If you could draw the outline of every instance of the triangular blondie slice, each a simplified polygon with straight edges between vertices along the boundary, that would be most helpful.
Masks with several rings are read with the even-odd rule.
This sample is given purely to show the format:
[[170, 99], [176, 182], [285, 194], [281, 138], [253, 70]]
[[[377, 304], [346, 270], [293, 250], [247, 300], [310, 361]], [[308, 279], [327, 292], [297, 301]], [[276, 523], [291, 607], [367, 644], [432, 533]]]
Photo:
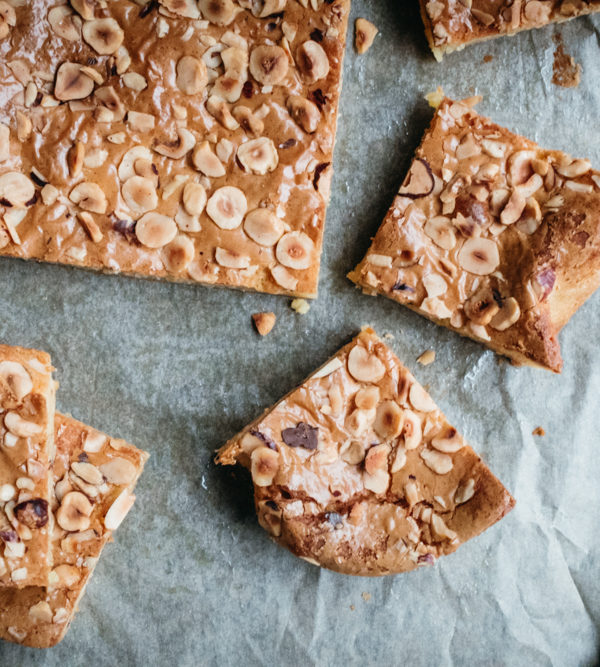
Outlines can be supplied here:
[[300, 386], [226, 444], [217, 454], [217, 463], [228, 465], [239, 463], [250, 469], [255, 489], [255, 502], [260, 524], [281, 544], [298, 556], [320, 566], [348, 574], [372, 576], [402, 572], [433, 563], [439, 557], [455, 551], [461, 543], [477, 535], [504, 516], [514, 505], [513, 498], [442, 414], [425, 390], [372, 330], [367, 328]]

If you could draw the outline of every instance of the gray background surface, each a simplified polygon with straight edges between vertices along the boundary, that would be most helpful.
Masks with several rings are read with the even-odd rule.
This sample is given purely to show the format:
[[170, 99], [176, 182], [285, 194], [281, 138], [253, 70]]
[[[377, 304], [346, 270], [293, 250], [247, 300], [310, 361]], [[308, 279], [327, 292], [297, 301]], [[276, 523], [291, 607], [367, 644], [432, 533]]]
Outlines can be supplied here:
[[[59, 409], [150, 451], [152, 456], [138, 488], [136, 507], [103, 554], [69, 635], [60, 646], [45, 653], [0, 642], [0, 665], [121, 665], [596, 665], [600, 630], [600, 471], [598, 330], [600, 294], [590, 299], [560, 336], [566, 369], [560, 377], [541, 371], [511, 368], [480, 346], [432, 324], [390, 301], [363, 296], [343, 277], [362, 256], [389, 205], [432, 114], [422, 96], [441, 84], [455, 98], [482, 93], [481, 112], [545, 145], [600, 162], [600, 16], [471, 47], [437, 65], [427, 48], [415, 0], [354, 0], [352, 15], [372, 18], [382, 31], [368, 55], [357, 58], [349, 41], [335, 165], [336, 170], [326, 232], [319, 298], [305, 317], [293, 313], [286, 299], [222, 290], [154, 283], [4, 259], [0, 263], [0, 341], [48, 350], [57, 368]], [[315, 568], [270, 542], [255, 520], [249, 476], [243, 471], [215, 468], [212, 451], [329, 357], [366, 323], [396, 336], [391, 345], [517, 498], [517, 508], [499, 524], [435, 566], [408, 575], [375, 580], [346, 577]], [[584, 71], [580, 88], [568, 91], [551, 85], [553, 36], [558, 31]], [[279, 320], [272, 334], [262, 341], [251, 328], [250, 314], [259, 310], [275, 310]], [[423, 369], [415, 358], [428, 347], [437, 350], [436, 363]], [[531, 431], [541, 424], [548, 434], [534, 439]]]

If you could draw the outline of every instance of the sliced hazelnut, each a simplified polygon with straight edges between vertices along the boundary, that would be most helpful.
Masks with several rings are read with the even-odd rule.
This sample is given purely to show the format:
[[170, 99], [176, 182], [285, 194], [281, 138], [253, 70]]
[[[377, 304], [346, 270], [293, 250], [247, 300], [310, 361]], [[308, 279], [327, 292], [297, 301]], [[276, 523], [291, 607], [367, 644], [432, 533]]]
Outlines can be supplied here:
[[239, 9], [232, 0], [198, 0], [198, 5], [203, 17], [212, 23], [222, 26], [229, 25], [233, 20]]
[[490, 326], [499, 331], [503, 331], [509, 328], [519, 320], [521, 313], [519, 305], [516, 299], [512, 297], [509, 297], [502, 300], [500, 309], [499, 310], [490, 321]]
[[555, 167], [557, 173], [566, 178], [576, 178], [589, 172], [592, 166], [589, 160], [582, 159], [578, 159], [568, 164]]
[[184, 232], [193, 233], [201, 232], [202, 227], [198, 216], [193, 216], [187, 213], [182, 204], [175, 215], [175, 221], [179, 229]]
[[447, 292], [448, 286], [446, 282], [442, 276], [438, 274], [428, 274], [423, 277], [422, 282], [426, 290], [428, 298], [432, 298], [439, 297]]
[[162, 254], [164, 263], [167, 269], [173, 273], [180, 273], [186, 269], [193, 260], [195, 255], [195, 247], [193, 242], [188, 236], [182, 235], [177, 235], [173, 241], [163, 248]]
[[372, 45], [375, 38], [379, 31], [378, 30], [375, 25], [366, 19], [362, 18], [358, 18], [355, 22], [355, 47], [357, 52], [362, 55], [368, 51]]
[[265, 336], [269, 334], [272, 330], [276, 322], [276, 315], [272, 312], [260, 312], [252, 315], [252, 319], [257, 331], [261, 336]]
[[133, 176], [124, 183], [121, 190], [123, 198], [125, 203], [134, 215], [138, 216], [157, 207], [158, 203], [158, 196], [153, 181], [139, 176]]
[[60, 37], [69, 41], [79, 41], [81, 38], [81, 32], [82, 22], [81, 18], [72, 11], [71, 8], [65, 5], [60, 5], [51, 9], [48, 13], [48, 21], [54, 33]]
[[272, 267], [270, 271], [273, 279], [277, 285], [288, 291], [292, 291], [296, 290], [299, 281], [283, 266], [277, 265]]
[[86, 98], [91, 94], [94, 88], [94, 81], [81, 71], [80, 65], [74, 63], [66, 62], [61, 65], [57, 71], [54, 94], [57, 99], [62, 101], [66, 101]]
[[421, 412], [430, 412], [435, 410], [437, 406], [422, 386], [415, 381], [411, 386], [409, 392], [409, 398], [410, 402], [415, 409]]
[[365, 472], [363, 476], [364, 487], [377, 495], [384, 494], [388, 488], [390, 480], [390, 476], [387, 470], [380, 469], [371, 474]]
[[253, 15], [258, 18], [264, 18], [283, 11], [285, 8], [287, 0], [252, 0], [252, 5], [251, 10]]
[[310, 84], [314, 83], [328, 76], [330, 68], [329, 60], [326, 53], [320, 44], [312, 40], [308, 40], [298, 47], [296, 54], [296, 61], [299, 69], [305, 81]]
[[453, 453], [457, 452], [464, 447], [464, 440], [458, 433], [454, 427], [449, 426], [444, 429], [432, 439], [431, 444], [432, 447], [437, 450], [446, 453]]
[[196, 146], [192, 155], [192, 162], [195, 168], [207, 177], [214, 178], [219, 178], [225, 175], [226, 171], [222, 163], [210, 148], [208, 141], [204, 141]]
[[536, 152], [531, 150], [522, 150], [514, 153], [509, 157], [507, 165], [510, 182], [513, 187], [516, 187], [524, 183], [529, 179], [533, 172], [532, 162], [537, 158]]
[[499, 307], [494, 297], [494, 293], [489, 286], [482, 286], [464, 303], [464, 311], [468, 318], [477, 325], [487, 326], [499, 310]]
[[310, 134], [317, 130], [321, 117], [321, 113], [316, 104], [305, 98], [297, 95], [291, 95], [287, 100], [287, 108], [294, 121], [306, 132]]
[[247, 210], [247, 201], [243, 192], [238, 188], [231, 186], [225, 186], [216, 190], [209, 199], [206, 207], [206, 211], [208, 215], [219, 228], [228, 230], [237, 228], [242, 222]]
[[227, 129], [233, 131], [239, 128], [239, 124], [232, 114], [224, 99], [216, 95], [210, 95], [206, 102], [206, 110], [222, 125]]
[[164, 6], [168, 11], [174, 14], [185, 18], [196, 19], [200, 19], [200, 14], [195, 0], [160, 0], [160, 4]]
[[177, 226], [174, 220], [168, 216], [153, 212], [147, 212], [138, 221], [135, 228], [135, 232], [136, 236], [140, 242], [147, 247], [154, 248], [160, 248], [171, 242], [175, 237], [177, 233]]
[[287, 54], [281, 47], [272, 45], [262, 45], [253, 49], [250, 56], [249, 66], [250, 72], [257, 81], [265, 85], [276, 85], [282, 82], [287, 75], [289, 63]]
[[69, 532], [84, 531], [88, 529], [90, 525], [90, 517], [93, 507], [89, 499], [82, 493], [77, 491], [73, 491], [65, 495], [56, 514], [56, 518], [57, 522], [61, 528]]
[[395, 453], [393, 462], [390, 470], [392, 474], [397, 472], [401, 470], [405, 465], [407, 461], [406, 449], [402, 446], [398, 446]]
[[454, 496], [454, 503], [457, 505], [463, 504], [472, 498], [475, 492], [475, 480], [471, 478], [466, 481], [467, 482], [463, 481], [458, 487]]
[[28, 614], [35, 621], [41, 623], [51, 623], [53, 616], [53, 612], [48, 602], [43, 600], [30, 607]]
[[251, 471], [252, 479], [255, 485], [261, 487], [265, 487], [271, 485], [279, 468], [279, 461], [280, 457], [279, 452], [273, 450], [266, 446], [261, 446], [252, 451], [251, 457]]
[[289, 232], [282, 236], [276, 247], [276, 259], [283, 265], [289, 268], [299, 270], [307, 269], [311, 266], [314, 252], [314, 242], [303, 232], [296, 231]]
[[206, 205], [207, 197], [205, 189], [201, 184], [190, 182], [184, 186], [182, 198], [183, 205], [187, 213], [192, 216], [199, 216], [203, 211]]
[[427, 161], [421, 158], [416, 158], [413, 162], [410, 170], [399, 192], [400, 197], [407, 197], [411, 199], [417, 199], [427, 196], [432, 193], [435, 187], [435, 179], [432, 171]]
[[385, 366], [375, 354], [370, 353], [363, 347], [359, 345], [355, 345], [350, 352], [348, 356], [348, 370], [354, 379], [360, 382], [378, 382], [385, 376]]
[[119, 178], [123, 183], [132, 177], [138, 175], [135, 169], [135, 165], [138, 160], [145, 160], [152, 163], [152, 153], [147, 147], [139, 145], [131, 148], [124, 155], [118, 169], [118, 174]]
[[395, 438], [401, 433], [403, 426], [403, 412], [396, 402], [392, 400], [386, 400], [379, 404], [377, 409], [375, 421], [373, 427], [377, 435], [386, 440]]
[[111, 505], [104, 518], [104, 524], [107, 530], [115, 531], [119, 527], [135, 502], [135, 497], [125, 488], [119, 495]]
[[365, 469], [369, 475], [375, 474], [377, 470], [386, 469], [387, 471], [387, 462], [391, 449], [388, 444], [380, 444], [371, 447], [368, 451], [365, 458]]
[[0, 175], [0, 198], [9, 202], [11, 206], [18, 208], [25, 208], [35, 196], [35, 189], [31, 180], [24, 175], [18, 172], [8, 172]]
[[[131, 90], [138, 92], [145, 90], [148, 86], [147, 79], [142, 75], [136, 72], [127, 72], [122, 75], [122, 81], [125, 86]], [[130, 123], [131, 119], [128, 115], [128, 120]]]
[[437, 216], [428, 220], [425, 225], [424, 228], [425, 233], [441, 248], [447, 250], [452, 250], [455, 246], [457, 241], [454, 229], [450, 219], [444, 216]]
[[23, 366], [19, 362], [4, 361], [0, 363], [0, 386], [4, 386], [8, 388], [11, 394], [20, 402], [33, 390], [33, 382], [31, 376]]
[[96, 453], [101, 451], [105, 445], [107, 440], [107, 438], [103, 433], [91, 431], [86, 434], [83, 446], [83, 450], [88, 453]]
[[124, 33], [115, 19], [111, 18], [89, 20], [84, 23], [82, 31], [83, 38], [99, 55], [111, 55], [117, 51], [123, 42], [124, 37]]
[[264, 130], [264, 122], [254, 114], [249, 107], [242, 105], [238, 105], [232, 110], [232, 115], [248, 135], [255, 137], [260, 136]]
[[96, 6], [95, 0], [70, 0], [70, 3], [73, 8], [82, 18], [86, 20], [93, 19], [94, 17], [95, 6]]
[[431, 525], [434, 536], [440, 539], [447, 540], [453, 540], [457, 537], [457, 533], [447, 527], [443, 519], [438, 515], [432, 512], [431, 521]]
[[487, 275], [495, 271], [500, 262], [498, 247], [493, 240], [484, 238], [472, 238], [465, 241], [457, 256], [459, 265], [468, 272], [478, 275]]
[[85, 145], [77, 139], [67, 154], [67, 160], [71, 177], [76, 178], [81, 174], [83, 168], [85, 156]]
[[190, 131], [185, 128], [177, 127], [177, 139], [169, 141], [156, 142], [153, 146], [154, 151], [166, 157], [173, 159], [179, 159], [184, 157], [196, 144], [196, 138]]
[[250, 263], [250, 258], [235, 251], [225, 249], [217, 247], [215, 251], [215, 258], [217, 263], [224, 268], [237, 269], [245, 269], [249, 267]]
[[103, 476], [99, 469], [94, 465], [88, 462], [80, 462], [79, 461], [71, 463], [71, 468], [76, 475], [88, 483], [97, 486], [103, 483]]
[[99, 469], [102, 474], [110, 484], [121, 485], [131, 484], [136, 476], [136, 468], [134, 464], [127, 459], [120, 457], [116, 457], [101, 465]]
[[70, 589], [75, 588], [81, 579], [81, 574], [79, 569], [73, 565], [61, 564], [54, 568], [53, 572], [57, 578], [57, 584], [58, 586]]
[[349, 442], [340, 449], [340, 456], [342, 460], [350, 465], [357, 465], [363, 461], [365, 457], [365, 449], [363, 444], [358, 441], [347, 441]]
[[154, 129], [156, 122], [155, 115], [129, 110], [127, 114], [127, 122], [129, 126], [134, 132], [145, 133], [149, 133]]
[[379, 402], [380, 396], [380, 391], [378, 386], [370, 385], [369, 386], [361, 387], [355, 396], [355, 403], [358, 409], [371, 410], [375, 408]]
[[258, 208], [248, 213], [244, 221], [244, 231], [251, 239], [261, 246], [270, 247], [276, 244], [281, 237], [284, 231], [284, 225], [280, 218], [276, 216], [273, 212], [265, 208]]
[[203, 61], [192, 56], [185, 56], [179, 59], [176, 68], [176, 86], [186, 95], [197, 95], [203, 91], [208, 83], [207, 70], [205, 63]]
[[86, 211], [79, 211], [77, 214], [77, 218], [80, 222], [90, 237], [95, 243], [99, 243], [103, 238], [103, 234], [100, 228], [90, 213]]
[[424, 448], [420, 453], [420, 455], [427, 467], [437, 474], [442, 475], [446, 474], [452, 470], [453, 466], [453, 462], [451, 457], [447, 455], [431, 449]]
[[237, 153], [237, 157], [240, 163], [246, 171], [254, 174], [263, 175], [274, 170], [277, 166], [279, 162], [279, 156], [276, 148], [272, 140], [266, 137], [261, 137], [242, 144], [238, 147]]
[[108, 204], [103, 191], [96, 183], [88, 182], [82, 182], [74, 187], [69, 196], [70, 200], [84, 210], [100, 214], [106, 213]]
[[355, 409], [347, 418], [345, 424], [345, 428], [354, 436], [358, 437], [363, 435], [373, 422], [375, 415], [375, 411], [371, 410]]
[[4, 423], [9, 432], [18, 437], [26, 438], [41, 434], [43, 430], [42, 426], [33, 422], [28, 421], [24, 419], [17, 413], [12, 411], [6, 413], [4, 417]]

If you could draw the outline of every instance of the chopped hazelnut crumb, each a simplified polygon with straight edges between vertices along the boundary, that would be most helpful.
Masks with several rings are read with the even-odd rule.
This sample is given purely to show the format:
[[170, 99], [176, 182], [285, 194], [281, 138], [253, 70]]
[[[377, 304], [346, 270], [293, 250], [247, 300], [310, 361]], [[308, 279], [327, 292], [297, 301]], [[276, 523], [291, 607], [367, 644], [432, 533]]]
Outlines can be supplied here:
[[276, 315], [272, 312], [260, 312], [252, 315], [252, 319], [256, 328], [256, 329], [261, 336], [265, 336], [270, 333], [274, 326], [276, 321]]
[[445, 94], [441, 86], [438, 86], [436, 90], [429, 93], [425, 95], [425, 99], [427, 100], [431, 108], [437, 109], [441, 103], [445, 96]]
[[538, 426], [533, 430], [532, 434], [536, 436], [540, 436], [541, 437], [546, 435], [546, 433], [542, 426]]
[[367, 592], [363, 592], [362, 595], [363, 600], [365, 601], [369, 601], [371, 598], [371, 594]]
[[355, 610], [355, 605], [350, 605], [350, 610], [353, 611]]
[[291, 308], [301, 315], [305, 314], [309, 311], [310, 307], [309, 303], [304, 299], [299, 298], [295, 299], [291, 302]]
[[373, 23], [363, 18], [358, 18], [355, 23], [355, 47], [358, 53], [362, 55], [367, 52], [372, 45], [375, 38], [379, 31]]
[[425, 366], [432, 364], [435, 360], [436, 354], [434, 350], [430, 349], [424, 352], [417, 358], [417, 362]]

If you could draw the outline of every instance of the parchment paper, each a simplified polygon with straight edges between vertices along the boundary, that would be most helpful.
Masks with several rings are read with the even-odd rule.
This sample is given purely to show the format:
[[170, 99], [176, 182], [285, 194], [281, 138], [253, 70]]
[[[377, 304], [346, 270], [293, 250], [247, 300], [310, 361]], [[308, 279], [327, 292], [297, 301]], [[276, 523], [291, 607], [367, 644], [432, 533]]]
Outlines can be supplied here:
[[[562, 376], [500, 363], [493, 353], [429, 322], [388, 300], [362, 296], [344, 277], [366, 250], [406, 170], [432, 114], [422, 96], [440, 85], [455, 98], [483, 93], [482, 113], [542, 143], [600, 163], [600, 16], [471, 47], [437, 65], [427, 49], [415, 0], [354, 0], [353, 15], [372, 19], [382, 31], [369, 54], [358, 58], [349, 44], [319, 298], [304, 317], [292, 312], [286, 299], [215, 289], [161, 284], [5, 259], [0, 262], [0, 341], [48, 350], [57, 368], [59, 409], [150, 451], [152, 456], [139, 486], [137, 505], [103, 555], [68, 636], [56, 649], [41, 652], [0, 642], [0, 666], [225, 665], [597, 665], [600, 621], [600, 473], [598, 324], [600, 320], [600, 293], [584, 305], [560, 336], [566, 366]], [[505, 520], [433, 567], [402, 576], [375, 580], [344, 577], [311, 566], [270, 542], [255, 520], [248, 474], [213, 466], [213, 450], [318, 366], [366, 323], [395, 336], [392, 347], [430, 389], [434, 398], [516, 497], [518, 506]], [[553, 33], [561, 31], [567, 49], [583, 66], [582, 85], [569, 91], [552, 86]], [[264, 341], [255, 334], [249, 321], [252, 312], [273, 309], [279, 318], [273, 333]], [[436, 363], [424, 369], [415, 358], [428, 347], [437, 350]], [[546, 429], [546, 437], [531, 436], [537, 425]]]

